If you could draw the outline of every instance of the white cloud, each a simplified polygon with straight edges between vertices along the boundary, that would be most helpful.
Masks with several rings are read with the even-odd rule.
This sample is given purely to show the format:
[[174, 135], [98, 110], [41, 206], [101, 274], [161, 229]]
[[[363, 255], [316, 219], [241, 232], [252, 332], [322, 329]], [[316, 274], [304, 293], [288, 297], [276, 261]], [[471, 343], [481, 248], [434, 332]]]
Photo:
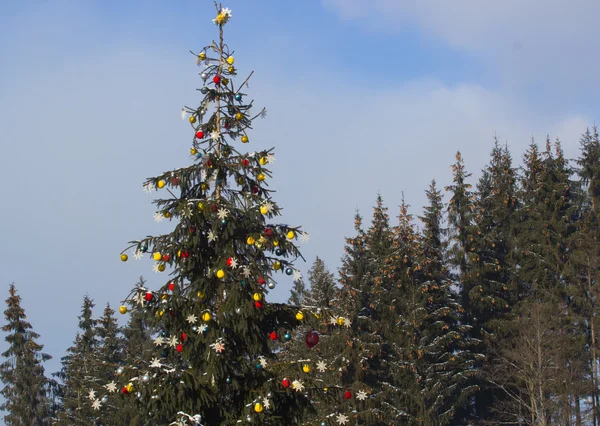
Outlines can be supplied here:
[[359, 19], [371, 27], [384, 31], [395, 32], [409, 28], [416, 28], [427, 36], [432, 36], [453, 47], [473, 53], [488, 63], [490, 72], [495, 72], [508, 83], [548, 84], [554, 90], [564, 87], [580, 90], [589, 85], [593, 90], [599, 62], [597, 53], [600, 43], [600, 39], [597, 35], [597, 18], [600, 14], [600, 2], [593, 0], [581, 0], [569, 2], [562, 0], [511, 0], [497, 1], [465, 0], [449, 1], [429, 0], [409, 1], [387, 0], [322, 0], [323, 4], [335, 10], [343, 19]]

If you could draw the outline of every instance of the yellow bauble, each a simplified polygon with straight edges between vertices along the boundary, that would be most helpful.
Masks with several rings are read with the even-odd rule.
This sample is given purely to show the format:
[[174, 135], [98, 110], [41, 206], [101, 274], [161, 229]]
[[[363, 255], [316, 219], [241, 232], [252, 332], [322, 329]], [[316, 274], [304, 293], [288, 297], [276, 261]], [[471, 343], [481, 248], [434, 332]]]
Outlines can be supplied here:
[[197, 121], [195, 116], [192, 115], [191, 117], [190, 115], [189, 122], [193, 124]]
[[233, 56], [229, 56], [226, 61], [227, 61], [228, 64], [231, 65], [235, 62], [235, 60]]
[[260, 209], [261, 214], [266, 215], [268, 212], [268, 208], [265, 206], [261, 206]]
[[343, 326], [345, 322], [344, 318], [342, 317], [338, 317], [337, 322], [338, 325]]
[[266, 165], [268, 161], [266, 157], [262, 157], [259, 159], [259, 163], [262, 165]]
[[309, 373], [311, 370], [310, 365], [306, 364], [304, 364], [302, 368], [305, 373]]
[[257, 176], [257, 180], [259, 181], [263, 181], [267, 178], [266, 177], [263, 173], [259, 173]]
[[156, 312], [156, 316], [158, 317], [162, 317], [164, 315], [164, 311], [160, 310]]
[[171, 217], [171, 213], [167, 211], [165, 212], [164, 212], [163, 216], [168, 219], [169, 218]]
[[197, 206], [200, 211], [203, 211], [204, 209], [205, 208], [203, 203], [201, 202], [199, 202]]
[[177, 255], [177, 257], [181, 257], [181, 250], [178, 250]]
[[204, 190], [208, 189], [208, 185], [205, 183], [203, 183], [200, 185], [202, 190]]
[[128, 255], [126, 254], [121, 254], [120, 259], [124, 262], [126, 262], [128, 259]]
[[236, 120], [238, 120], [238, 121], [242, 119], [243, 118], [243, 114], [239, 112], [235, 115]]
[[197, 297], [202, 300], [202, 298], [203, 300], [205, 296], [204, 292], [200, 291], [197, 292]]
[[167, 267], [163, 264], [160, 264], [157, 269], [158, 269], [159, 272], [164, 272], [166, 268]]
[[163, 188], [165, 185], [165, 181], [163, 180], [159, 180], [157, 184], [158, 189], [159, 188]]
[[255, 239], [251, 236], [247, 238], [247, 244], [251, 245], [255, 244]]
[[130, 393], [132, 392], [134, 388], [132, 383], [128, 383], [126, 386], [127, 391]]
[[326, 387], [323, 389], [326, 393], [328, 391], [328, 387]]
[[227, 84], [228, 86], [229, 80], [227, 78], [223, 78], [222, 80], [222, 84], [226, 86]]
[[237, 183], [241, 185], [244, 183], [244, 179], [243, 177], [239, 177], [237, 180]]
[[243, 135], [241, 138], [242, 143], [246, 143], [250, 140], [249, 139], [247, 135]]
[[262, 236], [261, 236], [258, 241], [258, 242], [262, 244], [266, 243], [266, 239]]
[[123, 305], [121, 307], [120, 305], [119, 312], [122, 314], [126, 314], [128, 310], [127, 306]]
[[273, 266], [274, 269], [277, 270], [281, 269], [281, 263], [278, 261], [276, 261]]
[[272, 242], [273, 246], [277, 247], [279, 245], [279, 241], [275, 240]]
[[218, 270], [216, 273], [217, 278], [221, 279], [225, 276], [225, 272], [222, 270]]
[[253, 296], [254, 301], [258, 301], [262, 300], [262, 295], [259, 293], [254, 293]]
[[232, 74], [235, 72], [235, 67], [231, 66], [228, 67], [228, 72]]
[[199, 151], [195, 148], [191, 148], [190, 150], [190, 154], [192, 155], [196, 155], [198, 152]]
[[160, 261], [162, 258], [162, 254], [161, 256], [160, 252], [155, 252], [153, 255], [153, 259], [156, 261]]
[[205, 52], [201, 52], [199, 55], [199, 57], [201, 60], [205, 60], [206, 58], [206, 54]]
[[260, 413], [262, 412], [264, 408], [262, 404], [260, 403], [255, 403], [254, 408], [255, 412]]
[[296, 319], [299, 321], [303, 320], [304, 319], [304, 315], [300, 310], [296, 315]]
[[208, 312], [204, 312], [202, 315], [202, 319], [205, 323], [206, 322], [210, 321], [211, 317], [211, 314]]
[[296, 236], [295, 235], [294, 231], [289, 231], [286, 236], [287, 236], [288, 239], [292, 239]]

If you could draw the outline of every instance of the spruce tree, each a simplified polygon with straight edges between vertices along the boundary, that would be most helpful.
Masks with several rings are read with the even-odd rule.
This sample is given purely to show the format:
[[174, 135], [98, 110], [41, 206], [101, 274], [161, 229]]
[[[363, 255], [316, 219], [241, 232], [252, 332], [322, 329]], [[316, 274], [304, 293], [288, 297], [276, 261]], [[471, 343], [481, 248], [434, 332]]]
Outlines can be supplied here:
[[41, 336], [32, 329], [32, 325], [26, 320], [25, 312], [21, 305], [21, 297], [17, 294], [15, 285], [11, 284], [9, 290], [9, 296], [6, 302], [7, 308], [4, 312], [6, 323], [1, 329], [8, 335], [4, 338], [10, 347], [1, 354], [4, 360], [0, 366], [0, 378], [4, 386], [0, 392], [4, 399], [0, 407], [5, 412], [4, 419], [4, 424], [14, 426], [41, 426], [50, 424], [51, 408], [48, 393], [53, 383], [45, 377], [43, 363], [52, 357], [43, 352], [43, 346], [35, 341]]
[[311, 311], [298, 312], [297, 307], [268, 302], [268, 293], [276, 284], [275, 274], [282, 274], [298, 280], [301, 276], [293, 261], [302, 257], [296, 245], [297, 239], [306, 240], [309, 235], [296, 226], [273, 222], [282, 211], [272, 198], [270, 165], [275, 160], [272, 150], [256, 148], [254, 152], [241, 152], [244, 144], [253, 142], [251, 130], [255, 120], [266, 115], [264, 109], [256, 111], [246, 92], [247, 80], [238, 79], [233, 52], [224, 40], [224, 30], [232, 18], [231, 10], [218, 5], [214, 22], [219, 38], [194, 54], [202, 70], [201, 98], [195, 106], [183, 108], [182, 114], [190, 123], [192, 164], [162, 173], [147, 180], [145, 190], [159, 190], [164, 196], [156, 201], [156, 220], [171, 220], [176, 224], [170, 232], [133, 241], [121, 254], [121, 260], [127, 261], [130, 249], [136, 257], [151, 255], [156, 273], [171, 271], [157, 289], [139, 285], [134, 288], [123, 306], [128, 310], [141, 312], [146, 323], [154, 330], [154, 353], [150, 361], [142, 359], [141, 364], [125, 365], [113, 380], [97, 388], [96, 405], [104, 395], [114, 398], [138, 399], [145, 407], [154, 424], [167, 424], [174, 421], [212, 425], [231, 425], [248, 421], [271, 425], [296, 424], [309, 407], [310, 389], [305, 392], [297, 384], [288, 386], [287, 378], [304, 374], [299, 362], [275, 363], [282, 336], [302, 323]]
[[290, 296], [288, 299], [288, 303], [295, 306], [299, 306], [303, 305], [305, 301], [308, 294], [308, 290], [302, 278], [294, 281], [293, 287], [290, 291]]
[[99, 359], [97, 355], [99, 344], [96, 327], [97, 322], [93, 317], [94, 302], [87, 294], [84, 298], [78, 324], [79, 328], [73, 345], [67, 349], [67, 354], [61, 358], [62, 368], [56, 375], [62, 382], [61, 390], [62, 404], [62, 410], [58, 414], [58, 425], [81, 425], [100, 424], [101, 416], [97, 409], [91, 402], [95, 400], [95, 383], [100, 382], [99, 373]]
[[306, 305], [312, 306], [318, 308], [327, 308], [334, 305], [337, 291], [334, 276], [327, 268], [323, 260], [317, 256], [311, 268], [308, 273], [308, 278], [310, 286], [305, 302]]

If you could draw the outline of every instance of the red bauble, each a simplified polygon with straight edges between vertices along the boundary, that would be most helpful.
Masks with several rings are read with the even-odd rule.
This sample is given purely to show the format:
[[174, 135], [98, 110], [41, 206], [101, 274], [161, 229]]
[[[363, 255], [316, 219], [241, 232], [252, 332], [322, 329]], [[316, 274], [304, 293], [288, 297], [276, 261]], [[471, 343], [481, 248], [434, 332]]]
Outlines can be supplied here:
[[260, 285], [264, 285], [266, 281], [265, 280], [261, 275], [257, 280], [257, 281]]
[[254, 186], [252, 189], [253, 193], [256, 194], [257, 194], [259, 190], [258, 186]]
[[346, 390], [344, 394], [344, 399], [348, 399], [347, 400], [351, 398], [352, 396], [351, 392], [348, 390]]
[[260, 307], [261, 309], [264, 305], [262, 301], [255, 301], [254, 303], [255, 307], [260, 309]]
[[231, 267], [231, 266], [233, 262], [233, 258], [229, 257], [231, 258], [228, 258], [227, 262], [227, 266]]
[[273, 234], [273, 232], [271, 228], [266, 228], [268, 229], [265, 229], [264, 233], [267, 237], [271, 237]]
[[207, 160], [206, 164], [209, 168], [210, 167], [212, 166], [212, 162], [209, 160]]
[[129, 391], [126, 386], [124, 386], [121, 391], [124, 394], [129, 394]]
[[153, 296], [151, 292], [147, 292], [144, 297], [146, 301], [151, 301], [153, 297]]
[[213, 82], [216, 84], [220, 84], [221, 80], [221, 77], [217, 75], [218, 76], [216, 76], [213, 78]]
[[181, 253], [181, 257], [184, 258], [188, 258], [189, 256], [189, 252], [187, 251], [182, 251]]
[[317, 332], [311, 329], [307, 333], [305, 338], [306, 346], [310, 349], [317, 345], [319, 342], [319, 336]]
[[173, 291], [175, 288], [175, 286], [174, 282], [170, 282], [168, 285], [168, 289], [171, 291]]
[[180, 179], [177, 177], [175, 177], [171, 179], [171, 184], [174, 186], [178, 186], [180, 182]]
[[189, 227], [188, 230], [189, 233], [191, 234], [195, 233], [195, 228], [193, 227]]
[[196, 138], [200, 139], [204, 138], [204, 133], [200, 130], [199, 129], [196, 133]]
[[288, 388], [291, 384], [290, 380], [288, 378], [284, 378], [282, 381], [282, 385], [284, 388]]
[[187, 338], [187, 334], [186, 333], [182, 333], [181, 335], [181, 339], [184, 343], [185, 342]]
[[218, 210], [218, 206], [216, 204], [212, 204], [211, 208], [213, 212], [216, 212]]
[[178, 352], [182, 352], [183, 350], [183, 346], [182, 344], [178, 344], [176, 348], [176, 349]]
[[270, 339], [274, 341], [277, 340], [278, 336], [276, 332], [274, 331], [272, 331], [269, 335]]
[[245, 165], [245, 167], [249, 165], [249, 160], [247, 159], [243, 159], [241, 162], [244, 167]]
[[164, 254], [162, 257], [162, 260], [166, 262], [169, 260], [170, 256], [168, 254]]

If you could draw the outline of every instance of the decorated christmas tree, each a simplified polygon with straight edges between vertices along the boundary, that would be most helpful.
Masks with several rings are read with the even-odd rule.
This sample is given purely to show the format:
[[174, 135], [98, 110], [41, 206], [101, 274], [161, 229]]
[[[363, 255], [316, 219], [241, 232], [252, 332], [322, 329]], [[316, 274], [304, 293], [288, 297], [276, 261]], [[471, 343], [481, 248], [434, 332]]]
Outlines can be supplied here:
[[145, 408], [152, 424], [232, 425], [241, 422], [273, 425], [296, 424], [309, 406], [309, 399], [299, 390], [287, 386], [288, 382], [280, 373], [290, 365], [278, 366], [275, 362], [278, 338], [301, 323], [304, 314], [287, 305], [267, 302], [268, 292], [276, 286], [275, 275], [302, 277], [293, 262], [301, 256], [295, 244], [296, 239], [307, 240], [308, 234], [293, 226], [274, 222], [280, 211], [268, 187], [271, 174], [267, 166], [275, 160], [272, 150], [259, 150], [249, 153], [242, 152], [241, 147], [253, 141], [251, 131], [253, 120], [266, 115], [264, 109], [255, 113], [245, 91], [248, 79], [236, 82], [237, 73], [233, 52], [224, 41], [223, 32], [232, 15], [229, 9], [216, 5], [216, 17], [212, 20], [218, 31], [218, 39], [194, 54], [202, 71], [201, 98], [197, 106], [182, 108], [182, 115], [190, 124], [192, 164], [148, 179], [144, 186], [147, 191], [160, 191], [165, 197], [155, 201], [157, 221], [170, 220], [176, 223], [172, 232], [133, 241], [121, 254], [121, 260], [126, 261], [132, 253], [137, 259], [148, 255], [154, 260], [154, 271], [169, 273], [161, 287], [154, 289], [141, 285], [135, 287], [120, 309], [121, 313], [133, 312], [144, 317], [146, 324], [153, 330], [154, 354], [138, 358], [138, 362], [115, 367], [114, 378], [96, 389], [96, 398], [89, 402], [100, 411], [116, 398], [124, 398]]

